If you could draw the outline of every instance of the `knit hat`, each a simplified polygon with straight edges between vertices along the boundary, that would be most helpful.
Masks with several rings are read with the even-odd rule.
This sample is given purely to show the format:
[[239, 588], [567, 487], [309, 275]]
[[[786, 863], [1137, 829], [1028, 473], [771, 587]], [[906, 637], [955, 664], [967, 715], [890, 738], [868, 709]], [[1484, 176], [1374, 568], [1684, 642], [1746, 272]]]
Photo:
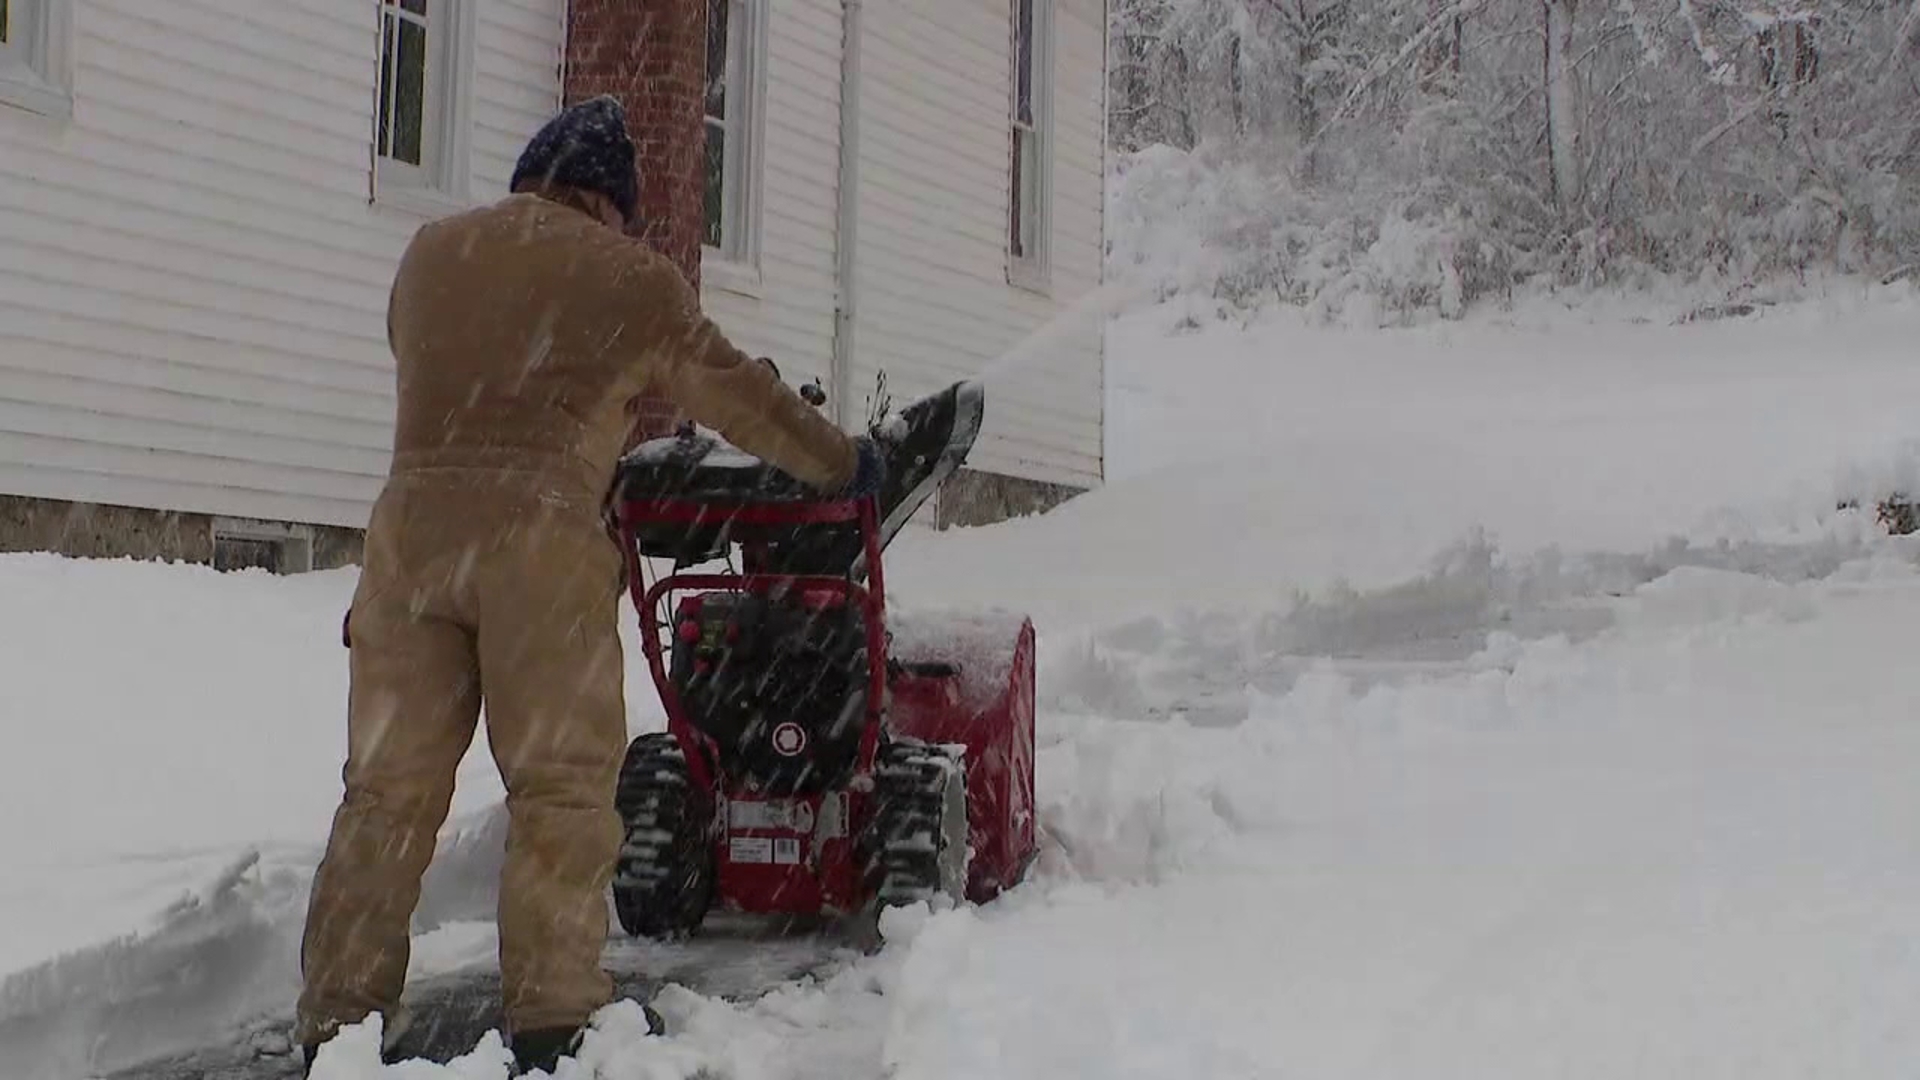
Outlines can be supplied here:
[[536, 179], [555, 185], [597, 192], [610, 198], [629, 222], [635, 215], [638, 201], [635, 148], [627, 132], [623, 108], [616, 98], [605, 95], [568, 107], [544, 125], [529, 142], [518, 161], [509, 186], [518, 190], [523, 180]]

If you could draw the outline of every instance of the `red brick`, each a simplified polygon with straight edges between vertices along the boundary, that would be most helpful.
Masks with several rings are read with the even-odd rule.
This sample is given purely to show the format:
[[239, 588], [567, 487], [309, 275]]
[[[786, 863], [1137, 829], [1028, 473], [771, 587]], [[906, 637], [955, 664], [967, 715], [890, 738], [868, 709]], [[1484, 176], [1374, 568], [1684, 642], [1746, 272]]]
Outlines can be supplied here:
[[[636, 234], [675, 263], [697, 291], [700, 281], [701, 238], [704, 230], [704, 111], [706, 0], [574, 0], [569, 6], [569, 39], [564, 100], [569, 104], [608, 93], [622, 101], [639, 158], [640, 222]], [[636, 417], [635, 440], [669, 432], [679, 419], [670, 402], [643, 398], [630, 410]]]

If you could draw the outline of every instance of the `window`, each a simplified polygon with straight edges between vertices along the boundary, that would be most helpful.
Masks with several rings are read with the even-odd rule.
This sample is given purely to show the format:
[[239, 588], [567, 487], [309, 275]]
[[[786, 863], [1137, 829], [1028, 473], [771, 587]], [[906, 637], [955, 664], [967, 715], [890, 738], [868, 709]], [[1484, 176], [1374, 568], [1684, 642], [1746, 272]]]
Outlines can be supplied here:
[[467, 132], [475, 0], [379, 0], [380, 46], [375, 143], [379, 197], [424, 198], [430, 210], [465, 201], [468, 189]]
[[1013, 0], [1009, 199], [1009, 279], [1015, 283], [1041, 285], [1048, 275], [1051, 178], [1051, 0]]
[[307, 573], [313, 569], [313, 531], [309, 525], [217, 517], [211, 522], [213, 554], [212, 564], [215, 569], [224, 572], [252, 569], [263, 569], [275, 574]]
[[71, 84], [67, 69], [67, 41], [70, 31], [69, 0], [0, 0], [0, 104], [62, 119], [71, 115]]
[[751, 270], [757, 262], [759, 182], [766, 27], [768, 0], [707, 0], [707, 77], [705, 99], [705, 214], [703, 242], [709, 256]]

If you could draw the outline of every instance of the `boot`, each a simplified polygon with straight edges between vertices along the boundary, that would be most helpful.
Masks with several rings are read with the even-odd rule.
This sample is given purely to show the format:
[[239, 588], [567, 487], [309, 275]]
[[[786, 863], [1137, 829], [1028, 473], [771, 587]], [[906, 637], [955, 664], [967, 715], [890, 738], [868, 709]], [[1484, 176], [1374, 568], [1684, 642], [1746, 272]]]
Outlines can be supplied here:
[[[523, 1075], [539, 1070], [551, 1074], [557, 1072], [560, 1060], [577, 1055], [584, 1033], [583, 1027], [558, 1027], [517, 1032], [511, 1037], [516, 1074]], [[658, 1036], [664, 1033], [664, 1021], [652, 1007], [643, 1003], [642, 1007], [649, 1024], [650, 1034]]]
[[579, 1026], [528, 1030], [514, 1033], [512, 1043], [516, 1075], [523, 1075], [539, 1070], [551, 1074], [557, 1072], [561, 1058], [575, 1056], [584, 1032]]

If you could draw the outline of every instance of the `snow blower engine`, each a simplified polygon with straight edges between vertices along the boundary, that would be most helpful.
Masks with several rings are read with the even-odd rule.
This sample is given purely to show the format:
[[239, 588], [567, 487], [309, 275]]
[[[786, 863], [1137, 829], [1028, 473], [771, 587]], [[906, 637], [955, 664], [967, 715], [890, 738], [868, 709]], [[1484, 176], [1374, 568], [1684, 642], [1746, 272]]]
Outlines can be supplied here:
[[[856, 500], [828, 499], [768, 463], [692, 429], [636, 446], [621, 462], [613, 506], [647, 661], [666, 710], [667, 730], [632, 739], [620, 774], [617, 802], [626, 832], [613, 886], [615, 911], [626, 933], [649, 938], [691, 933], [715, 910], [754, 915], [876, 917], [881, 908], [944, 896], [982, 904], [1022, 879], [1037, 850], [1034, 796], [1034, 627], [1025, 616], [888, 619], [881, 554], [908, 518], [964, 459], [978, 434], [985, 400], [978, 384], [961, 383], [910, 406], [873, 432], [889, 462], [879, 494]], [[646, 560], [671, 561], [672, 572], [649, 584]]]

